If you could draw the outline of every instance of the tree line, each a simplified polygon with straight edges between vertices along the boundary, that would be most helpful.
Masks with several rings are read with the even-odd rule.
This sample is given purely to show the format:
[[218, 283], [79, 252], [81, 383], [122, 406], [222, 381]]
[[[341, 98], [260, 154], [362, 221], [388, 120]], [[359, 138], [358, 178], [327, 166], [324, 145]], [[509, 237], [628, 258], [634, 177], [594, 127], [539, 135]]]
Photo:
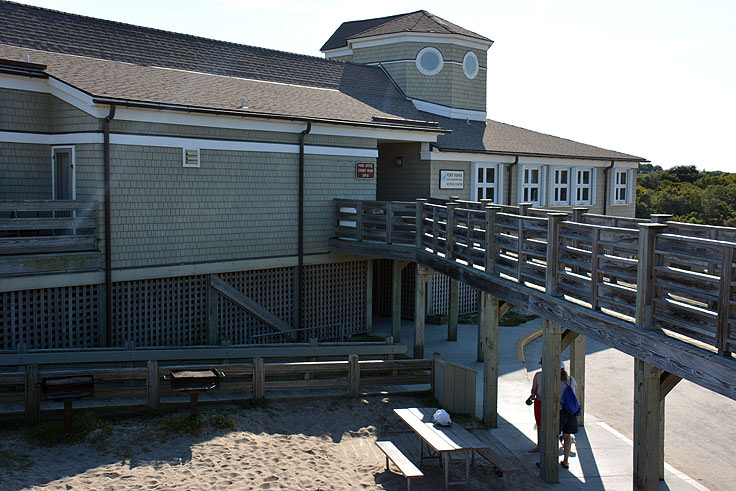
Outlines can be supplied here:
[[637, 198], [636, 217], [647, 218], [652, 214], [672, 214], [675, 221], [736, 227], [736, 174], [717, 171], [699, 171], [694, 165], [678, 166], [664, 170], [661, 166], [649, 164], [639, 164], [637, 181]]

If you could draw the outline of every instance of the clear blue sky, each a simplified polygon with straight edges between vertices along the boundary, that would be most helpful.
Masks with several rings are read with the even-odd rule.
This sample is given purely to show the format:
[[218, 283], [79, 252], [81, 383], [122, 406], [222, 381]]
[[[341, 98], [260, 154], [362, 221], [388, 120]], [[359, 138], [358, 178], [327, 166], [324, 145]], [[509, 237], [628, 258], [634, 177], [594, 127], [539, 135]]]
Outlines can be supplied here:
[[319, 49], [341, 22], [396, 14], [423, 9], [494, 40], [488, 56], [488, 118], [643, 157], [665, 167], [690, 163], [701, 169], [736, 172], [736, 155], [732, 144], [736, 136], [736, 2], [727, 0], [682, 1], [678, 0], [579, 0], [387, 1], [348, 2], [343, 0], [125, 0], [22, 0], [26, 3], [86, 15], [256, 46], [317, 56], [321, 56]]

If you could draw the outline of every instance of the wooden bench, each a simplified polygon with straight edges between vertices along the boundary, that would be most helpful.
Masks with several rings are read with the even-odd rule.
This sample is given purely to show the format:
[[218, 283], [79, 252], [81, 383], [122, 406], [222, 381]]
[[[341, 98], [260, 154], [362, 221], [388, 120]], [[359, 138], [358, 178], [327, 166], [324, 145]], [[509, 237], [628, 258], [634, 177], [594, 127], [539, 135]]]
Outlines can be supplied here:
[[492, 449], [483, 449], [475, 451], [492, 465], [497, 476], [502, 477], [504, 473], [519, 472], [521, 469], [520, 465], [511, 459]]
[[389, 441], [377, 441], [376, 444], [381, 451], [386, 455], [386, 469], [389, 470], [389, 460], [393, 462], [399, 469], [400, 473], [406, 477], [407, 481], [407, 491], [410, 491], [411, 487], [411, 479], [417, 477], [423, 477], [424, 474], [395, 446], [393, 442]]

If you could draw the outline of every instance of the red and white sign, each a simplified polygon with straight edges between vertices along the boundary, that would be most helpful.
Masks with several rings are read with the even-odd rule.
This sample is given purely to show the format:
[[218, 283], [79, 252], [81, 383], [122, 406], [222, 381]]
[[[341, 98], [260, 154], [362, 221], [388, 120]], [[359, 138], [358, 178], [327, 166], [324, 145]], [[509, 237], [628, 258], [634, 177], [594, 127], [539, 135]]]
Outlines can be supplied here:
[[373, 179], [375, 176], [375, 163], [371, 162], [356, 162], [356, 179]]

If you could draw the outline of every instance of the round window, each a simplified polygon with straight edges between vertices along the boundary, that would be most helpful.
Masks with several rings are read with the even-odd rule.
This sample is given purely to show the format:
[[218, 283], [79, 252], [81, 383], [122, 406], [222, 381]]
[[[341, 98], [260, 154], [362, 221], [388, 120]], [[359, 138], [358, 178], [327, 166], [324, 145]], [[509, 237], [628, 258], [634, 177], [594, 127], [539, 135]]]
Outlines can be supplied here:
[[441, 52], [435, 48], [429, 47], [425, 47], [417, 53], [416, 62], [416, 66], [421, 73], [425, 75], [434, 75], [440, 72], [443, 66], [443, 58]]
[[473, 79], [477, 76], [479, 69], [479, 65], [477, 57], [473, 51], [469, 51], [464, 55], [463, 62], [463, 71], [465, 75], [469, 79]]

